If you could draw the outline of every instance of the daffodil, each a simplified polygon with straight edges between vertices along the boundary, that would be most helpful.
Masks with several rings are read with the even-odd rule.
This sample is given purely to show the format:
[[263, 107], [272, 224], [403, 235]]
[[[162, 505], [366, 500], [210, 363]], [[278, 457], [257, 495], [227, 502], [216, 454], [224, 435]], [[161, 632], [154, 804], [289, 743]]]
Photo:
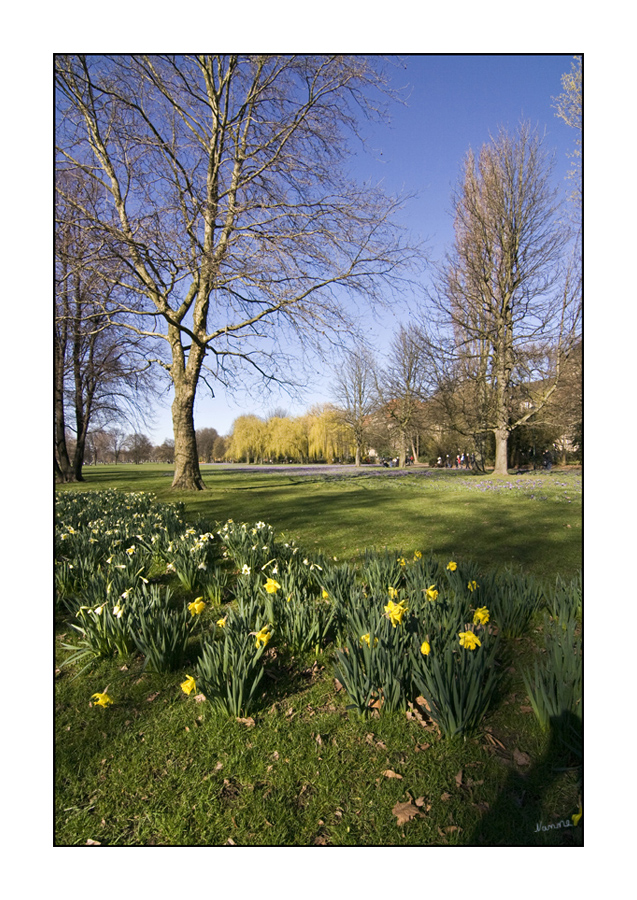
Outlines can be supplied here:
[[189, 604], [188, 605], [188, 609], [193, 616], [198, 615], [202, 612], [205, 607], [205, 604], [202, 597], [199, 597]]
[[271, 578], [268, 578], [265, 584], [265, 590], [270, 594], [274, 593], [281, 587], [280, 584]]
[[115, 617], [120, 618], [122, 618], [121, 617], [123, 613], [123, 608], [118, 605], [117, 605], [113, 607], [113, 613]]
[[257, 649], [263, 644], [264, 648], [271, 638], [273, 634], [268, 630], [270, 626], [266, 624], [256, 635], [256, 645]]
[[583, 814], [582, 806], [580, 803], [578, 813], [573, 814], [571, 817], [573, 824], [573, 826], [577, 826]]
[[486, 607], [482, 607], [475, 610], [473, 620], [473, 624], [480, 624], [485, 625], [489, 620], [489, 612]]
[[425, 640], [422, 644], [420, 650], [421, 648], [421, 653], [424, 655], [429, 655], [431, 649], [429, 643]]
[[403, 615], [406, 613], [408, 608], [405, 604], [405, 600], [400, 601], [397, 605], [391, 599], [384, 608], [384, 609], [394, 628], [395, 626], [401, 623]]
[[248, 575], [249, 575], [251, 571], [250, 567], [246, 564], [244, 564], [242, 568], [242, 570], [241, 574]]
[[435, 585], [431, 585], [425, 592], [426, 599], [433, 602], [437, 599], [439, 592], [435, 589]]
[[219, 627], [224, 628], [226, 625], [227, 616], [218, 620], [217, 619], [216, 625]]
[[406, 565], [406, 560], [404, 557], [400, 557], [397, 561], [402, 567], [405, 567]]
[[188, 695], [193, 691], [196, 690], [196, 685], [194, 677], [188, 675], [186, 679], [181, 685], [182, 691]]
[[112, 699], [105, 693], [96, 693], [92, 695], [91, 700], [95, 700], [95, 704], [106, 708], [108, 705], [113, 703]]
[[457, 568], [457, 563], [453, 561], [450, 561], [447, 566], [446, 568], [452, 572], [456, 570]]
[[473, 650], [481, 646], [481, 642], [473, 632], [468, 631], [459, 633], [460, 645], [466, 649]]
[[324, 588], [322, 591], [322, 599], [327, 600], [329, 600], [329, 594]]
[[[363, 642], [367, 643], [368, 646], [371, 650], [370, 636], [369, 632], [366, 634], [362, 635], [360, 639], [361, 643]], [[374, 647], [376, 647], [378, 643], [378, 639], [379, 638], [375, 637], [374, 642]]]
[[422, 552], [418, 550], [417, 549], [414, 553], [414, 561], [418, 560], [422, 558]]
[[469, 591], [473, 592], [474, 591], [479, 587], [475, 580], [469, 582], [467, 586]]
[[130, 556], [131, 556], [134, 554], [135, 550], [135, 546], [134, 545], [128, 548], [127, 548], [125, 552]]
[[390, 597], [393, 601], [398, 595], [398, 590], [392, 586], [391, 585], [388, 589], [389, 598]]

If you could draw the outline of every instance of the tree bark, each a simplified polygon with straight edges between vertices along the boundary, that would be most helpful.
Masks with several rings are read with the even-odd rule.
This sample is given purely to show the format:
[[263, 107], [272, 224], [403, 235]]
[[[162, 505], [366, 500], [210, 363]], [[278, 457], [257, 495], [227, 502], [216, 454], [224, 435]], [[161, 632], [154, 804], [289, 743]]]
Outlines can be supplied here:
[[176, 391], [175, 398], [172, 405], [172, 416], [175, 445], [174, 449], [175, 471], [171, 489], [194, 491], [205, 489], [199, 466], [194, 420], [194, 392]]
[[500, 475], [508, 475], [508, 461], [507, 457], [508, 449], [508, 430], [504, 428], [498, 428], [494, 430], [495, 440], [495, 466], [493, 474]]

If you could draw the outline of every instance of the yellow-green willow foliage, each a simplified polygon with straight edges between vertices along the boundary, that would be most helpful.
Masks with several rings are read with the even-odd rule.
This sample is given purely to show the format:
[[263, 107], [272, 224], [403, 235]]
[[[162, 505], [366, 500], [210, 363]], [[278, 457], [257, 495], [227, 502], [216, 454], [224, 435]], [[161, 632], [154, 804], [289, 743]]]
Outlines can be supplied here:
[[262, 460], [264, 456], [266, 443], [266, 423], [256, 415], [245, 415], [237, 418], [234, 422], [225, 457], [229, 459], [244, 460], [249, 463]]
[[243, 460], [247, 462], [292, 460], [298, 462], [345, 460], [353, 456], [355, 450], [352, 440], [351, 432], [344, 423], [340, 411], [329, 404], [313, 407], [307, 414], [298, 417], [274, 416], [265, 421], [254, 415], [239, 416], [234, 422], [226, 453], [226, 459]]

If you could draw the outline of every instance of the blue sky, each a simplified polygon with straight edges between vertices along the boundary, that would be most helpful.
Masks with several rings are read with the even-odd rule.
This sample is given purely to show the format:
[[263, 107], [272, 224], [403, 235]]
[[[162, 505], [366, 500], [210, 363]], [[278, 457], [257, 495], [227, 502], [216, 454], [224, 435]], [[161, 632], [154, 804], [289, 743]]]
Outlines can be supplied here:
[[[435, 261], [452, 242], [451, 193], [460, 173], [463, 159], [470, 146], [476, 151], [502, 126], [513, 132], [521, 120], [529, 120], [545, 137], [545, 149], [555, 153], [555, 184], [566, 192], [566, 175], [570, 164], [567, 154], [573, 150], [575, 132], [555, 116], [551, 100], [561, 92], [561, 75], [570, 70], [573, 55], [431, 55], [407, 55], [388, 69], [394, 88], [404, 88], [405, 105], [391, 104], [391, 125], [366, 127], [367, 148], [356, 153], [352, 169], [361, 180], [383, 181], [387, 193], [418, 193], [417, 197], [407, 202], [400, 216], [400, 222], [425, 241], [427, 253]], [[300, 402], [293, 402], [285, 395], [260, 396], [259, 391], [231, 396], [218, 386], [214, 400], [201, 386], [195, 408], [195, 428], [214, 427], [221, 434], [228, 434], [235, 418], [244, 413], [264, 414], [276, 407], [283, 407], [292, 415], [300, 415], [313, 404], [330, 400], [329, 373], [317, 363], [311, 392]], [[370, 328], [370, 335], [382, 354], [399, 322], [409, 316], [409, 304], [402, 300]], [[155, 426], [146, 430], [156, 444], [173, 435], [169, 407], [172, 395], [168, 393], [165, 408], [156, 410]]]

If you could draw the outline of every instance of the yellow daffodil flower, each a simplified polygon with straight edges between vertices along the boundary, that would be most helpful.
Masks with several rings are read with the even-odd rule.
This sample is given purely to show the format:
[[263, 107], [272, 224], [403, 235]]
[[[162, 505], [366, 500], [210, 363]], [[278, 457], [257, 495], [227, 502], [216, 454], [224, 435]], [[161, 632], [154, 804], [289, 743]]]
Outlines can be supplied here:
[[400, 557], [397, 561], [402, 567], [405, 567], [406, 565], [406, 560], [404, 557]]
[[473, 624], [480, 624], [485, 625], [489, 620], [489, 612], [486, 607], [482, 607], [475, 610], [473, 620]]
[[196, 690], [196, 685], [194, 677], [188, 675], [186, 679], [181, 685], [182, 691], [188, 695], [193, 691]]
[[580, 803], [578, 813], [573, 814], [571, 817], [573, 824], [573, 826], [577, 826], [582, 816], [583, 812], [581, 804]]
[[205, 607], [205, 604], [202, 597], [199, 597], [189, 604], [188, 603], [188, 608], [192, 615], [198, 615], [202, 612]]
[[435, 585], [431, 585], [425, 592], [426, 599], [433, 602], [437, 599], [439, 592], [435, 589]]
[[397, 605], [391, 599], [384, 609], [394, 628], [401, 623], [403, 615], [407, 612], [408, 608], [405, 604], [405, 600], [400, 601]]
[[431, 649], [429, 644], [426, 640], [422, 643], [421, 648], [421, 653], [424, 655], [429, 655]]
[[95, 704], [106, 708], [108, 705], [113, 703], [112, 699], [105, 693], [96, 693], [92, 695], [91, 700], [95, 700]]
[[265, 590], [270, 594], [274, 593], [281, 587], [280, 584], [271, 578], [268, 578], [265, 584]]
[[325, 590], [323, 588], [322, 593], [322, 599], [327, 600], [329, 600], [329, 593]]
[[468, 583], [467, 587], [470, 592], [476, 591], [479, 586], [476, 582], [477, 581], [473, 580]]
[[414, 561], [418, 560], [422, 558], [422, 552], [418, 550], [417, 549], [414, 553]]
[[459, 633], [460, 645], [466, 649], [473, 650], [481, 646], [481, 642], [473, 632], [469, 631], [465, 632]]
[[[361, 643], [363, 642], [367, 643], [368, 646], [371, 650], [370, 636], [369, 632], [366, 634], [362, 635], [360, 639]], [[379, 638], [375, 637], [374, 642], [374, 647], [376, 647], [378, 643], [378, 639]]]
[[398, 597], [398, 590], [391, 586], [388, 589], [389, 596], [392, 600]]
[[227, 616], [218, 620], [217, 619], [216, 625], [219, 627], [224, 628], [226, 625]]
[[266, 624], [256, 635], [256, 645], [257, 649], [263, 644], [264, 648], [271, 638], [273, 634], [268, 630], [270, 626]]
[[130, 556], [135, 552], [135, 546], [130, 546], [132, 547], [127, 548], [125, 552]]
[[457, 568], [457, 563], [453, 561], [450, 561], [447, 566], [446, 568], [452, 572], [456, 570]]

